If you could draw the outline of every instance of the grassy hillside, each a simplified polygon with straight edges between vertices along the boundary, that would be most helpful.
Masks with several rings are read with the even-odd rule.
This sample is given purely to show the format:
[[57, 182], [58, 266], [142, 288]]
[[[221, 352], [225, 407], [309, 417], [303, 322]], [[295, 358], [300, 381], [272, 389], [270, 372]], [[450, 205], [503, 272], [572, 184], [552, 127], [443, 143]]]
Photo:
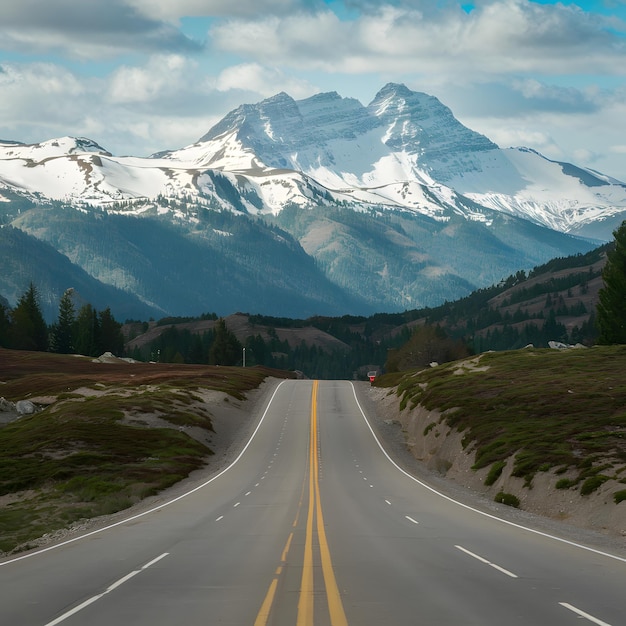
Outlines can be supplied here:
[[[513, 475], [524, 479], [526, 487], [531, 488], [536, 474], [550, 470], [573, 477], [557, 481], [556, 489], [572, 489], [585, 496], [610, 479], [624, 485], [612, 494], [616, 503], [626, 499], [626, 381], [623, 374], [626, 369], [626, 345], [561, 351], [529, 349], [486, 354], [424, 370], [380, 377], [375, 385], [395, 386], [403, 407], [421, 407], [442, 412], [440, 421], [463, 433], [463, 445], [468, 452], [475, 452], [474, 470], [490, 467], [485, 485], [495, 482], [508, 459], [514, 458]], [[438, 424], [433, 423], [425, 429], [424, 436]]]
[[[236, 368], [159, 364], [104, 363], [81, 357], [0, 350], [0, 393], [7, 401], [30, 399], [41, 411], [0, 425], [0, 552], [13, 550], [18, 546], [28, 547], [30, 541], [80, 520], [119, 511], [177, 482], [205, 464], [212, 451], [208, 444], [213, 427], [212, 416], [204, 400], [205, 394], [217, 391], [239, 400], [246, 392], [257, 387], [269, 374], [282, 375], [262, 368]], [[191, 437], [191, 432], [205, 432], [203, 437]], [[0, 417], [8, 415], [0, 409]]]
[[[521, 348], [531, 343], [538, 347], [547, 347], [549, 341], [594, 345], [597, 334], [594, 321], [599, 291], [603, 285], [602, 270], [606, 261], [606, 254], [611, 243], [587, 253], [555, 259], [526, 273], [521, 270], [489, 288], [477, 290], [465, 298], [433, 308], [410, 312], [410, 318], [395, 330], [425, 324], [438, 325], [454, 338], [461, 338], [477, 353], [489, 350], [504, 350]], [[392, 316], [374, 316], [392, 323], [399, 319]]]

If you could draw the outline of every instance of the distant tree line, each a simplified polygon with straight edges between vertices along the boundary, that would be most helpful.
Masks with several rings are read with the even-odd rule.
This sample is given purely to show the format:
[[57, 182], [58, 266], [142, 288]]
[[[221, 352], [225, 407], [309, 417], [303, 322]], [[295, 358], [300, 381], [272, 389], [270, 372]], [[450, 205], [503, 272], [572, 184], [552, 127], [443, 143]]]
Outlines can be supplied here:
[[124, 354], [124, 339], [121, 329], [122, 325], [115, 320], [109, 308], [98, 311], [89, 304], [84, 304], [76, 312], [73, 300], [73, 289], [66, 290], [60, 300], [57, 320], [52, 324], [47, 325], [43, 316], [36, 287], [31, 281], [27, 290], [19, 299], [15, 307], [0, 303], [0, 346], [17, 350], [48, 351], [65, 354], [80, 354], [88, 356], [99, 356], [107, 351], [120, 356]]
[[[135, 347], [129, 356], [136, 360], [169, 363], [203, 364], [229, 366], [236, 365], [242, 361], [243, 351], [242, 345], [233, 333], [227, 329], [224, 318], [219, 318], [214, 328], [201, 334], [191, 332], [186, 328], [180, 329], [173, 325], [166, 329], [155, 339], [143, 348]], [[212, 316], [204, 316], [203, 319], [212, 319]]]
[[[138, 360], [219, 365], [244, 365], [261, 365], [279, 369], [300, 370], [309, 376], [319, 378], [365, 378], [369, 367], [394, 371], [457, 359], [476, 352], [516, 349], [527, 345], [546, 346], [549, 340], [591, 345], [596, 342], [626, 344], [626, 225], [626, 221], [615, 232], [615, 242], [574, 259], [557, 259], [526, 274], [522, 270], [493, 286], [477, 290], [465, 298], [436, 307], [393, 313], [381, 313], [370, 316], [314, 317], [304, 320], [257, 315], [249, 316], [249, 322], [264, 329], [241, 342], [227, 327], [225, 320], [212, 313], [196, 317], [163, 318], [156, 325], [167, 326], [159, 337], [128, 355]], [[32, 283], [13, 309], [0, 297], [0, 347], [82, 354], [96, 356], [108, 351], [118, 355], [124, 354], [124, 339], [119, 325], [108, 308], [98, 312], [88, 303], [76, 311], [71, 289], [60, 298], [57, 320], [48, 327], [42, 315], [36, 288]], [[589, 280], [598, 276], [591, 270], [525, 287], [524, 282], [548, 272], [596, 263], [604, 253], [608, 259], [602, 274], [604, 283], [596, 311], [588, 311], [581, 302], [569, 306], [561, 293], [566, 289], [569, 297], [577, 289], [584, 295]], [[304, 343], [293, 345], [279, 338], [275, 328], [300, 328], [312, 325], [340, 340], [343, 345], [330, 349]], [[216, 321], [213, 328], [200, 335], [176, 325], [199, 319]], [[493, 297], [519, 284], [517, 292], [497, 309], [488, 304]], [[532, 315], [522, 306], [524, 300], [543, 296], [545, 300], [543, 310]], [[568, 330], [558, 319], [564, 316], [587, 317], [581, 326]]]
[[[155, 339], [141, 348], [135, 347], [129, 355], [136, 360], [149, 360], [161, 362], [196, 363], [214, 365], [243, 365], [244, 357], [246, 366], [262, 365], [271, 368], [303, 371], [307, 376], [324, 379], [340, 378], [353, 378], [355, 373], [365, 379], [369, 364], [382, 366], [386, 359], [388, 345], [398, 347], [410, 337], [409, 331], [399, 333], [395, 338], [380, 342], [350, 330], [350, 322], [360, 319], [348, 316], [344, 318], [326, 318], [318, 317], [308, 321], [256, 316], [250, 316], [251, 323], [264, 326], [264, 337], [259, 333], [249, 336], [242, 342], [227, 328], [225, 320], [219, 319], [213, 329], [200, 333], [193, 333], [189, 330], [172, 325], [166, 329]], [[328, 349], [302, 342], [293, 346], [286, 340], [280, 340], [274, 326], [273, 322], [277, 322], [276, 327], [298, 327], [314, 325], [340, 339], [346, 346]]]

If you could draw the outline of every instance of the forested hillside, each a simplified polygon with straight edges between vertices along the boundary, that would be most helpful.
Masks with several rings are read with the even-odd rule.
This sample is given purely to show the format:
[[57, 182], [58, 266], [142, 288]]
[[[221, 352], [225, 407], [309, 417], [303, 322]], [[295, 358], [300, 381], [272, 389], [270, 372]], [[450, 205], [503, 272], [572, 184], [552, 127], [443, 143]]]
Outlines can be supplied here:
[[[515, 349], [531, 344], [546, 348], [549, 341], [590, 345], [596, 341], [595, 311], [607, 252], [612, 243], [586, 254], [556, 259], [527, 273], [520, 271], [493, 287], [475, 291], [468, 297], [433, 308], [370, 316], [312, 317], [305, 320], [238, 313], [225, 318], [225, 326], [239, 341], [237, 357], [231, 364], [261, 365], [302, 371], [305, 375], [320, 378], [366, 378], [368, 371], [411, 367], [457, 358], [474, 352]], [[208, 363], [217, 316], [204, 315], [203, 319], [167, 318], [158, 322], [127, 324], [127, 353], [138, 359]]]
[[371, 312], [375, 310], [362, 296], [349, 294], [326, 277], [316, 262], [291, 235], [277, 226], [246, 215], [179, 200], [159, 198], [158, 205], [135, 203], [131, 206], [142, 215], [129, 213], [129, 205], [122, 203], [111, 204], [108, 211], [81, 211], [58, 202], [35, 204], [6, 202], [0, 209], [0, 292], [13, 304], [31, 280], [36, 282], [45, 316], [50, 322], [63, 291], [71, 286], [87, 301], [102, 306], [103, 294], [110, 300], [107, 304], [119, 318], [156, 318], [167, 315], [184, 315], [209, 310], [225, 314], [250, 308], [272, 314], [311, 315], [320, 312], [339, 314], [344, 311]]
[[395, 313], [381, 313], [370, 316], [317, 316], [301, 319], [235, 313], [226, 317], [207, 312], [197, 317], [166, 317], [159, 320], [128, 320], [123, 324], [115, 320], [109, 307], [100, 310], [82, 299], [75, 289], [67, 289], [55, 305], [56, 319], [51, 325], [46, 323], [37, 286], [32, 283], [13, 309], [6, 299], [0, 299], [0, 347], [98, 355], [106, 351], [144, 361], [250, 366], [259, 365], [280, 369], [301, 371], [305, 376], [320, 378], [366, 378], [370, 371], [394, 371], [456, 359], [472, 353], [520, 348], [530, 344], [544, 348], [551, 341], [592, 345], [598, 337], [595, 316], [607, 253], [615, 244], [611, 243], [584, 255], [556, 259], [527, 273], [519, 271], [497, 285], [476, 291], [465, 298], [436, 307]]

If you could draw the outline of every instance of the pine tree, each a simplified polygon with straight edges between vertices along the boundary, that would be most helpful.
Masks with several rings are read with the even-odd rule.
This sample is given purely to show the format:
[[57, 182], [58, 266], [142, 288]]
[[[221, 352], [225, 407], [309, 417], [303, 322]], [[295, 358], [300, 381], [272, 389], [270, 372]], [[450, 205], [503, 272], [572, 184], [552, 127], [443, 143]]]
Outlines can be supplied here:
[[599, 301], [597, 307], [597, 321], [600, 332], [599, 343], [604, 344], [626, 344], [626, 221], [624, 221], [618, 229], [613, 232], [615, 238], [614, 247], [607, 255], [607, 262], [603, 271], [604, 286], [599, 293]]
[[224, 318], [220, 318], [215, 327], [215, 337], [209, 353], [209, 363], [213, 365], [234, 365], [239, 361], [242, 356], [242, 346], [234, 334], [227, 329]]
[[11, 313], [11, 323], [9, 331], [9, 343], [12, 348], [22, 350], [45, 351], [48, 347], [48, 330], [39, 305], [37, 291], [32, 281], [28, 289], [20, 298], [17, 305]]
[[88, 356], [99, 356], [100, 338], [100, 328], [97, 311], [89, 304], [86, 304], [81, 307], [76, 318], [74, 341], [75, 348], [77, 353]]
[[60, 300], [58, 317], [57, 321], [52, 330], [51, 337], [51, 351], [62, 354], [71, 354], [74, 350], [74, 337], [75, 311], [72, 298], [73, 290], [69, 289], [65, 291]]
[[98, 349], [100, 353], [111, 352], [116, 355], [122, 355], [124, 348], [124, 338], [121, 329], [122, 325], [115, 320], [109, 307], [99, 313], [99, 325], [100, 333], [98, 345]]
[[202, 363], [206, 362], [205, 353], [202, 342], [202, 338], [198, 334], [194, 334], [192, 338], [189, 353], [189, 363]]
[[9, 347], [10, 337], [9, 339], [10, 321], [10, 314], [11, 312], [9, 307], [0, 302], [0, 347]]

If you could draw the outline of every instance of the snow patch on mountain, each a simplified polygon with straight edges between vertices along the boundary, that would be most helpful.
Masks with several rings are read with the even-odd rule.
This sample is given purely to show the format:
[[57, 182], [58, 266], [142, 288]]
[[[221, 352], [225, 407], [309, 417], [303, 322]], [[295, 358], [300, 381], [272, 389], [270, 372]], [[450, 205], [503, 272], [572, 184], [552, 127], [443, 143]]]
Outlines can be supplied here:
[[626, 185], [610, 183], [585, 170], [550, 160], [533, 151], [520, 148], [509, 148], [493, 154], [480, 155], [482, 171], [466, 172], [451, 179], [448, 183], [456, 190], [483, 206], [524, 218], [560, 231], [567, 232], [580, 225], [606, 219], [626, 208]]
[[[437, 98], [391, 83], [383, 87], [368, 106], [331, 92], [296, 101], [284, 92], [255, 104], [245, 104], [232, 111], [195, 143], [177, 150], [162, 152], [147, 158], [114, 156], [90, 139], [65, 137], [30, 145], [0, 141], [0, 187], [35, 197], [55, 199], [79, 206], [91, 205], [129, 212], [144, 212], [158, 205], [157, 198], [193, 198], [201, 205], [249, 213], [279, 213], [286, 205], [308, 206], [341, 204], [359, 210], [371, 207], [418, 212], [437, 220], [449, 220], [452, 213], [489, 223], [489, 210], [510, 214], [566, 233], [626, 213], [626, 184], [593, 171], [550, 160], [531, 150], [520, 148], [501, 149], [486, 137], [462, 125]], [[134, 202], [120, 209], [115, 203]], [[174, 211], [161, 206], [157, 211]]]
[[65, 156], [71, 154], [90, 152], [98, 154], [109, 155], [111, 154], [95, 142], [87, 138], [66, 137], [59, 138], [50, 140], [35, 144], [26, 144], [14, 142], [8, 142], [0, 141], [0, 147], [3, 153], [3, 158], [14, 158], [28, 160], [35, 162], [57, 156]]

